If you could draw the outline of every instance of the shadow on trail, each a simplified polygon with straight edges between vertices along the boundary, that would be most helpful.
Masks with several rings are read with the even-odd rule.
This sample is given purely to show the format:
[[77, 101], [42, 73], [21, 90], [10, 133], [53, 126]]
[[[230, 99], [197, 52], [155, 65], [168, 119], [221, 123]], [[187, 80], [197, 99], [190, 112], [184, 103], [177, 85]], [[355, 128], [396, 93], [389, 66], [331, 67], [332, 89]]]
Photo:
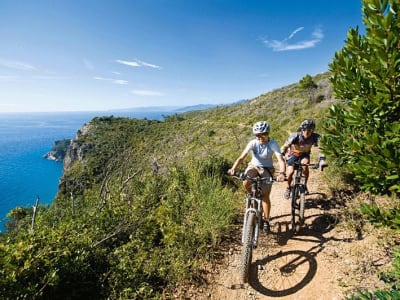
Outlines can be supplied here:
[[281, 297], [296, 293], [298, 291], [308, 284], [314, 278], [317, 268], [317, 263], [313, 254], [309, 253], [308, 251], [294, 250], [284, 252], [280, 251], [274, 255], [265, 258], [261, 260], [257, 260], [252, 266], [250, 281], [249, 282], [250, 286], [262, 294], [267, 296], [276, 297]]
[[264, 295], [272, 297], [280, 297], [294, 294], [311, 282], [315, 275], [318, 267], [316, 257], [324, 248], [328, 241], [333, 241], [351, 242], [351, 239], [339, 239], [332, 237], [327, 238], [323, 235], [333, 229], [338, 222], [336, 215], [328, 213], [329, 205], [325, 207], [321, 206], [321, 203], [315, 203], [314, 199], [314, 203], [310, 202], [307, 207], [314, 205], [318, 205], [323, 209], [324, 213], [307, 216], [313, 221], [308, 226], [304, 226], [298, 233], [294, 233], [290, 228], [290, 221], [284, 222], [275, 222], [275, 230], [277, 225], [279, 227], [272, 233], [277, 235], [275, 236], [279, 246], [286, 245], [289, 239], [314, 244], [309, 250], [298, 250], [278, 251], [277, 253], [256, 261], [252, 264], [249, 283], [252, 288]]

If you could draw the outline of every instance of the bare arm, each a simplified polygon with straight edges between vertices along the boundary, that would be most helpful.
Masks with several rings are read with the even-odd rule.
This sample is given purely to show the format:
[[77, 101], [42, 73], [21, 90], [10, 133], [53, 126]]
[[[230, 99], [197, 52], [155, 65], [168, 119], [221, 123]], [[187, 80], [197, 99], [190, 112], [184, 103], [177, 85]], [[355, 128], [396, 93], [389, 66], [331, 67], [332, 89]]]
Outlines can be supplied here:
[[282, 149], [280, 149], [282, 154], [286, 154], [286, 152], [290, 146], [290, 144], [286, 142], [285, 143], [281, 148]]
[[326, 159], [324, 154], [322, 150], [320, 149], [319, 145], [318, 141], [319, 143], [319, 137], [318, 140], [316, 144], [314, 145], [318, 152], [319, 160], [319, 167], [321, 171], [323, 170], [326, 165], [327, 167]]
[[276, 157], [277, 156], [279, 167], [279, 174], [277, 178], [278, 181], [284, 181], [286, 174], [286, 164], [281, 153], [275, 153]]
[[234, 175], [236, 169], [245, 159], [248, 153], [245, 150], [237, 159], [234, 163], [232, 167], [228, 170], [228, 174], [233, 175]]
[[276, 153], [277, 159], [278, 159], [279, 167], [279, 172], [281, 173], [285, 173], [286, 171], [286, 164], [281, 154]]

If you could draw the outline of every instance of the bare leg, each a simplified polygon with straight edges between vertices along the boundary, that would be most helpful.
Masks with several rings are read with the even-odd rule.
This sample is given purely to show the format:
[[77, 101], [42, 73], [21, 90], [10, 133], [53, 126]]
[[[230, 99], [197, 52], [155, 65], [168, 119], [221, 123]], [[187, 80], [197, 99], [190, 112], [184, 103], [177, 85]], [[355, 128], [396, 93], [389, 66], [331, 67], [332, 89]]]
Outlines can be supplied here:
[[[307, 183], [309, 175], [309, 170], [308, 166], [304, 166], [303, 169], [303, 175], [305, 178], [306, 183]], [[303, 164], [307, 164], [309, 163], [309, 159], [307, 158], [303, 158], [305, 159], [302, 159], [301, 163]]]
[[289, 188], [291, 184], [292, 179], [294, 171], [294, 167], [292, 166], [287, 166], [287, 182], [288, 186], [287, 187]]
[[270, 192], [266, 193], [262, 196], [263, 216], [265, 219], [269, 219], [270, 217], [271, 204], [270, 199]]
[[247, 193], [251, 194], [251, 182], [248, 180], [244, 180], [243, 182], [243, 186], [247, 192]]

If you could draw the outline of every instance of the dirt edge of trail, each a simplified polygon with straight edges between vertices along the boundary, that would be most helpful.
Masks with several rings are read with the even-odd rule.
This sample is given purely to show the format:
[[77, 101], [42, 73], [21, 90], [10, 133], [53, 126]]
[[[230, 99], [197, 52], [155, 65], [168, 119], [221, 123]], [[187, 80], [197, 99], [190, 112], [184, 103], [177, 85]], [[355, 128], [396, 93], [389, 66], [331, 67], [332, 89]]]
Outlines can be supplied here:
[[290, 229], [290, 201], [282, 198], [287, 183], [274, 183], [271, 194], [271, 233], [260, 235], [258, 248], [254, 249], [249, 283], [243, 284], [239, 281], [238, 274], [241, 250], [241, 223], [237, 224], [230, 244], [224, 243], [221, 258], [213, 265], [204, 268], [204, 283], [182, 287], [175, 295], [175, 299], [213, 299], [217, 300], [278, 299], [337, 300], [345, 298], [358, 289], [367, 290], [384, 289], [385, 285], [376, 274], [390, 265], [391, 257], [384, 242], [387, 238], [385, 231], [372, 228], [372, 226], [364, 225], [362, 230], [356, 230], [346, 222], [340, 222], [343, 217], [343, 206], [329, 194], [329, 190], [316, 170], [311, 170], [308, 186], [310, 194], [306, 196], [305, 224], [298, 234], [293, 234]]

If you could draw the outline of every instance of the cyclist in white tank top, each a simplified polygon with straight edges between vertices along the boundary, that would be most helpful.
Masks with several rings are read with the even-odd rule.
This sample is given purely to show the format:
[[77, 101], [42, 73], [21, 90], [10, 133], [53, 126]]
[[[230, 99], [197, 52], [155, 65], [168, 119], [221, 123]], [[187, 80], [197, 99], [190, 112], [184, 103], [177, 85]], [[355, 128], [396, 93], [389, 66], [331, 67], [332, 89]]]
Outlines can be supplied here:
[[[269, 138], [270, 124], [264, 121], [259, 121], [253, 127], [253, 134], [255, 135], [255, 139], [251, 140], [247, 145], [242, 153], [234, 163], [231, 169], [228, 170], [228, 174], [234, 175], [236, 169], [245, 159], [250, 152], [252, 152], [252, 157], [246, 169], [245, 173], [251, 177], [265, 177], [274, 175], [273, 158], [274, 153], [279, 163], [279, 174], [276, 181], [283, 181], [285, 177], [285, 170], [286, 166], [280, 151], [280, 148], [277, 142]], [[262, 191], [263, 219], [264, 231], [269, 231], [269, 223], [271, 204], [270, 199], [271, 185], [263, 182], [261, 186]], [[242, 183], [249, 194], [251, 191], [251, 183], [246, 180]]]

